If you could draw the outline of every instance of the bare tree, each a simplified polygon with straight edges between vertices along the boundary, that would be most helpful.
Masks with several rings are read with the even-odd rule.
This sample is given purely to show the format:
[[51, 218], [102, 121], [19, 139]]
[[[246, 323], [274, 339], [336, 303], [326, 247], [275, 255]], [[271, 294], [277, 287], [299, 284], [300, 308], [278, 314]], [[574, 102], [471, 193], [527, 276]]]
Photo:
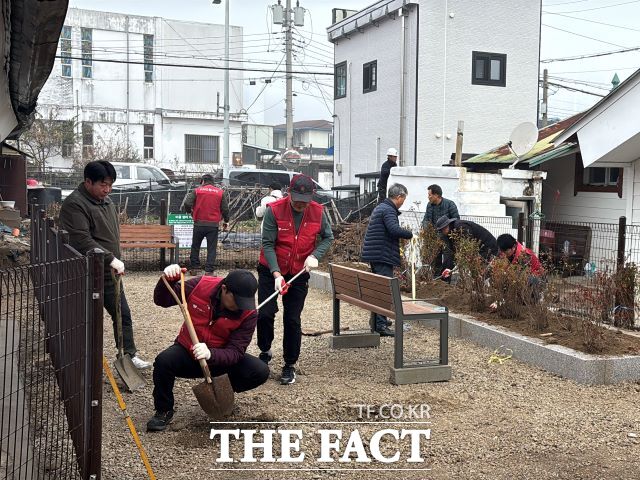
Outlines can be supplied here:
[[84, 167], [88, 162], [98, 160], [106, 160], [112, 162], [121, 162], [138, 163], [142, 161], [141, 155], [136, 145], [131, 142], [121, 127], [118, 127], [115, 131], [107, 136], [92, 134], [92, 144], [83, 144], [81, 155], [77, 155], [74, 159], [73, 163], [76, 168]]
[[45, 117], [37, 112], [36, 117], [29, 130], [25, 131], [21, 136], [19, 140], [20, 148], [26, 153], [34, 159], [35, 165], [41, 171], [47, 167], [47, 161], [54, 157], [59, 156], [72, 157], [77, 147], [77, 139], [75, 133], [75, 120], [60, 120], [59, 113], [56, 109], [51, 109]]

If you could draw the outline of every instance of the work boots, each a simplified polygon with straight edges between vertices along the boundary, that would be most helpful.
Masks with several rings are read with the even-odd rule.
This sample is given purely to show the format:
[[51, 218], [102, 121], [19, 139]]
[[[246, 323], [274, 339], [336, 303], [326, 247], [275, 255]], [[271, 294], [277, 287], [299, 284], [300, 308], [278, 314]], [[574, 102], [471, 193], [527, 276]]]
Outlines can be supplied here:
[[174, 414], [174, 410], [171, 410], [167, 412], [156, 412], [152, 418], [148, 421], [147, 426], [147, 431], [164, 431], [171, 422]]

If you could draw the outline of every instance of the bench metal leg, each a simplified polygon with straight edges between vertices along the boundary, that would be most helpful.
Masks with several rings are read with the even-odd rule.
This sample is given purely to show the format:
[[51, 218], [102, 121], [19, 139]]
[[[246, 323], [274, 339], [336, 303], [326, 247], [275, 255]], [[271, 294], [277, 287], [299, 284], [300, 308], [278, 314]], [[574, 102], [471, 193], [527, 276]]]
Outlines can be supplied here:
[[440, 361], [440, 365], [448, 365], [448, 312], [440, 320], [440, 339], [439, 337], [440, 345], [440, 349], [439, 353]]
[[394, 368], [398, 369], [403, 368], [403, 347], [404, 320], [402, 314], [398, 314], [396, 317], [395, 326], [394, 349]]
[[340, 300], [334, 297], [333, 302], [333, 335], [340, 335]]

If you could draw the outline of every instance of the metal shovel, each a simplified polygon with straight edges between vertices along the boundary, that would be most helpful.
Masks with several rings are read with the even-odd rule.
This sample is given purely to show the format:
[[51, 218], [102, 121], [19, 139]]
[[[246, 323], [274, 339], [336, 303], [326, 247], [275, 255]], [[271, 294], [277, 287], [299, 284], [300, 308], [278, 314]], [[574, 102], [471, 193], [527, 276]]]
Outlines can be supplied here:
[[[202, 359], [199, 362], [206, 381], [197, 385], [192, 389], [201, 408], [213, 419], [221, 419], [228, 415], [232, 412], [234, 404], [234, 392], [227, 373], [220, 376], [212, 377], [206, 360]], [[185, 291], [184, 269], [181, 272], [181, 290], [182, 302], [178, 297], [164, 275], [162, 277], [163, 282], [181, 309], [190, 337], [192, 344], [199, 343], [187, 306]]]
[[116, 328], [118, 357], [113, 364], [128, 391], [132, 392], [145, 386], [146, 382], [133, 363], [131, 357], [123, 351], [123, 333], [121, 307], [121, 276], [112, 273], [112, 277], [114, 284], [115, 292]]

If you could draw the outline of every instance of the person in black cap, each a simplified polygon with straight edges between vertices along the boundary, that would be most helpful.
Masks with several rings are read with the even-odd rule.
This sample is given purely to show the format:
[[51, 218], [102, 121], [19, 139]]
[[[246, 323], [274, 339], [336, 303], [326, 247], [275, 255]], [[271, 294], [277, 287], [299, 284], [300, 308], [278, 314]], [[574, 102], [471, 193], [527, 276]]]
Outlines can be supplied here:
[[488, 262], [494, 257], [498, 255], [498, 247], [496, 239], [490, 232], [480, 225], [474, 222], [441, 216], [436, 223], [434, 227], [450, 240], [451, 249], [445, 249], [445, 255], [443, 263], [444, 269], [442, 273], [442, 278], [447, 278], [450, 274], [454, 266], [454, 258], [456, 247], [455, 243], [456, 238], [465, 237], [471, 238], [479, 242], [479, 254]]
[[[193, 345], [185, 324], [181, 328], [174, 344], [160, 353], [155, 359], [153, 375], [154, 387], [153, 391], [155, 414], [147, 424], [147, 431], [163, 431], [171, 421], [174, 413], [173, 387], [176, 377], [187, 378], [199, 378], [203, 376], [198, 360], [206, 359], [213, 376], [228, 374], [234, 392], [241, 392], [253, 389], [266, 382], [269, 375], [269, 367], [263, 362], [246, 352], [255, 330], [257, 318], [255, 299], [258, 284], [253, 274], [246, 270], [233, 270], [225, 277], [201, 276], [191, 278], [185, 282], [185, 293], [191, 318], [200, 343]], [[177, 305], [161, 278], [154, 291], [154, 304], [165, 308]], [[180, 265], [174, 264], [165, 268], [164, 274], [180, 299]]]
[[[301, 315], [308, 290], [309, 271], [318, 266], [318, 261], [328, 250], [333, 240], [331, 226], [321, 205], [312, 200], [315, 188], [313, 180], [306, 175], [298, 174], [293, 177], [290, 183], [288, 196], [269, 204], [263, 219], [262, 246], [258, 268], [258, 297], [260, 304], [276, 290], [282, 293], [290, 279], [301, 271], [307, 270], [290, 284], [287, 294], [282, 297], [283, 307], [283, 350], [284, 364], [281, 377], [281, 384], [292, 384], [296, 381], [295, 365], [299, 357], [301, 345]], [[278, 307], [276, 297], [260, 309], [257, 324], [257, 342], [261, 351], [259, 358], [268, 364], [272, 357], [271, 347], [274, 336], [274, 322]], [[316, 240], [319, 235], [320, 243]]]

